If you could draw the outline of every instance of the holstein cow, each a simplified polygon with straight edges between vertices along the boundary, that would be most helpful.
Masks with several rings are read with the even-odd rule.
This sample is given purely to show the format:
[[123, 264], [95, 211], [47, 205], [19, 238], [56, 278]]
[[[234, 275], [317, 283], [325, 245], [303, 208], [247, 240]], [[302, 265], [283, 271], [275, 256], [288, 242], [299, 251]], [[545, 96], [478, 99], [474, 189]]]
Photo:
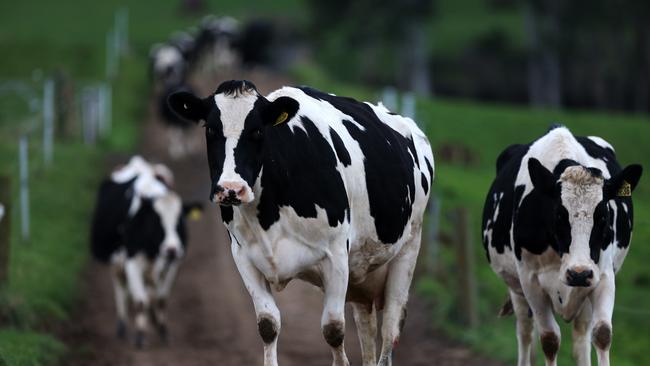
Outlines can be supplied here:
[[151, 47], [150, 56], [150, 69], [153, 86], [155, 94], [160, 94], [166, 88], [172, 85], [184, 84], [188, 70], [187, 63], [183, 56], [182, 52], [176, 46], [169, 44], [156, 44]]
[[573, 353], [578, 365], [590, 365], [591, 341], [596, 346], [599, 365], [608, 365], [612, 334], [612, 316], [615, 292], [614, 276], [621, 267], [629, 247], [633, 222], [632, 193], [640, 178], [642, 170], [640, 165], [630, 165], [622, 169], [616, 159], [614, 148], [600, 137], [576, 137], [564, 126], [553, 126], [546, 134], [530, 144], [509, 146], [497, 159], [497, 176], [488, 194], [483, 214], [483, 239], [488, 258], [494, 271], [503, 279], [509, 288], [510, 300], [517, 319], [517, 333], [519, 352], [518, 365], [529, 365], [534, 324], [539, 333], [547, 365], [555, 365], [560, 342], [560, 330], [554, 318], [554, 311], [567, 321], [573, 321]]
[[229, 81], [221, 84], [214, 94], [202, 99], [187, 93], [172, 94], [169, 99], [171, 107], [183, 117], [195, 121], [205, 121], [209, 165], [212, 182], [211, 200], [220, 205], [223, 220], [230, 234], [232, 254], [245, 285], [253, 300], [260, 335], [264, 343], [264, 365], [277, 365], [277, 340], [281, 327], [280, 314], [270, 289], [281, 290], [294, 278], [303, 279], [323, 289], [325, 295], [321, 323], [324, 338], [331, 347], [335, 365], [349, 365], [343, 346], [345, 324], [344, 307], [347, 298], [352, 304], [363, 352], [363, 366], [375, 365], [376, 310], [383, 309], [381, 365], [390, 365], [392, 350], [397, 341], [405, 318], [407, 298], [420, 243], [422, 220], [433, 176], [433, 157], [428, 140], [412, 120], [391, 113], [384, 107], [323, 93], [310, 88], [283, 87], [264, 98], [249, 81]]
[[175, 278], [180, 261], [186, 250], [186, 238], [185, 215], [193, 209], [200, 209], [200, 205], [183, 205], [179, 196], [168, 188], [173, 178], [168, 168], [160, 164], [152, 165], [136, 155], [127, 165], [114, 171], [100, 186], [91, 231], [91, 247], [93, 255], [98, 261], [111, 264], [118, 320], [118, 336], [125, 337], [128, 318], [127, 309], [130, 300], [135, 311], [136, 345], [142, 347], [149, 317], [152, 319], [162, 339], [166, 340], [167, 332], [165, 316], [165, 304]]

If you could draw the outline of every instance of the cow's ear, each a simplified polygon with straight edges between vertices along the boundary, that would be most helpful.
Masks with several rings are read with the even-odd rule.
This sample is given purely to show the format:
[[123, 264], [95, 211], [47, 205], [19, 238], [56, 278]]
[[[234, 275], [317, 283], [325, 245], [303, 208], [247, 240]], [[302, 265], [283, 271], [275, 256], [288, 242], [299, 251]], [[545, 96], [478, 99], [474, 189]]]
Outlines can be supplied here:
[[200, 219], [202, 215], [204, 208], [203, 209], [203, 204], [198, 202], [194, 202], [190, 203], [184, 203], [183, 206], [183, 215], [191, 220], [195, 221]]
[[550, 194], [554, 191], [556, 181], [552, 173], [546, 168], [535, 158], [530, 158], [528, 161], [528, 169], [531, 181], [534, 187], [542, 192]]
[[630, 197], [632, 192], [636, 187], [642, 174], [642, 166], [637, 164], [633, 164], [627, 166], [620, 172], [611, 178], [606, 182], [605, 193], [608, 198], [621, 197]]
[[198, 123], [199, 121], [206, 120], [209, 112], [208, 103], [189, 92], [181, 91], [170, 94], [167, 99], [167, 102], [171, 110], [181, 118], [190, 121]]
[[285, 123], [295, 116], [299, 108], [299, 104], [294, 98], [283, 96], [278, 98], [266, 106], [264, 112], [264, 124], [275, 126]]

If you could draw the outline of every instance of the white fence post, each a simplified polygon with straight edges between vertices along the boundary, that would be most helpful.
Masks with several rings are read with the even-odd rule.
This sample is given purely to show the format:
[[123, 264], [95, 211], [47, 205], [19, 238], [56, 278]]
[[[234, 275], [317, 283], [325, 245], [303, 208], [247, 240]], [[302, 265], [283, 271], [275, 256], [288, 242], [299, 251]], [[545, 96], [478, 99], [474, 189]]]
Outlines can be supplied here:
[[387, 109], [392, 112], [396, 112], [398, 107], [398, 102], [397, 91], [392, 87], [386, 87], [383, 89], [382, 96], [382, 102]]
[[20, 196], [21, 218], [21, 231], [23, 240], [29, 240], [30, 229], [29, 196], [29, 167], [28, 158], [29, 160], [28, 151], [28, 137], [26, 134], [21, 136], [19, 143], [19, 164], [20, 186]]
[[43, 155], [45, 166], [48, 167], [52, 164], [53, 156], [54, 114], [55, 114], [54, 107], [54, 95], [55, 91], [54, 86], [54, 81], [51, 79], [47, 79], [44, 84], [43, 99]]
[[112, 106], [111, 89], [108, 83], [103, 83], [98, 86], [99, 118], [99, 132], [102, 137], [109, 135], [111, 131]]
[[122, 7], [116, 12], [115, 17], [116, 42], [118, 46], [119, 55], [122, 56], [126, 54], [128, 46], [128, 25], [129, 11], [127, 7]]
[[416, 114], [416, 102], [414, 94], [411, 92], [407, 92], [402, 95], [402, 99], [401, 114], [406, 117], [408, 117], [415, 120]]
[[110, 80], [115, 76], [116, 72], [115, 48], [115, 44], [114, 40], [115, 36], [115, 31], [111, 29], [107, 32], [106, 37], [106, 58], [105, 62], [106, 70], [106, 78]]
[[81, 97], [82, 119], [84, 143], [88, 145], [94, 145], [97, 137], [100, 111], [99, 109], [98, 92], [96, 88], [90, 87], [85, 87], [82, 91]]

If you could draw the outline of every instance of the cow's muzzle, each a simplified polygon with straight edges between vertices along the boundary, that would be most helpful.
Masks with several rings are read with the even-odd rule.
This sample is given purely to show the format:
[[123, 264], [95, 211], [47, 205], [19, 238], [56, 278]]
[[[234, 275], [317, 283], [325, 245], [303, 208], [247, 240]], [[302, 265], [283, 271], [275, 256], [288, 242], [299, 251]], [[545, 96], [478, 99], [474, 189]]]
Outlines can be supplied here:
[[593, 271], [589, 269], [581, 267], [575, 267], [567, 270], [566, 275], [566, 285], [573, 287], [590, 287], [594, 276]]
[[211, 196], [211, 201], [224, 206], [235, 206], [252, 201], [252, 193], [246, 184], [230, 182], [225, 182], [221, 184], [216, 184], [213, 188]]

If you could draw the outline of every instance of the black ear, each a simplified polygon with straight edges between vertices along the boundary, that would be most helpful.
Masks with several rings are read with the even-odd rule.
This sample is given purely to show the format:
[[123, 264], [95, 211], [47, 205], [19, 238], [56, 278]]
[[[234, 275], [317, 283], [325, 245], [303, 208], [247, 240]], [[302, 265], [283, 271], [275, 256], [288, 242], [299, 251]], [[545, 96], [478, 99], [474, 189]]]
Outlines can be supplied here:
[[286, 96], [282, 96], [277, 99], [266, 106], [264, 110], [263, 117], [265, 124], [275, 126], [286, 122], [295, 116], [299, 108], [299, 103], [294, 99]]
[[632, 192], [636, 187], [642, 174], [642, 166], [638, 164], [633, 164], [626, 167], [616, 175], [612, 177], [607, 181], [605, 194], [611, 199], [617, 196], [620, 197], [630, 197]]
[[547, 169], [535, 158], [530, 158], [528, 161], [528, 169], [531, 181], [534, 187], [542, 192], [547, 193], [553, 192], [555, 186], [556, 180], [551, 172]]
[[196, 220], [200, 219], [204, 209], [202, 203], [198, 202], [192, 202], [188, 203], [184, 203], [183, 206], [183, 215], [191, 220]]
[[202, 120], [206, 120], [209, 112], [208, 103], [204, 100], [201, 99], [188, 92], [181, 91], [170, 94], [167, 99], [168, 105], [173, 112], [177, 114], [180, 118], [194, 122], [198, 122]]

